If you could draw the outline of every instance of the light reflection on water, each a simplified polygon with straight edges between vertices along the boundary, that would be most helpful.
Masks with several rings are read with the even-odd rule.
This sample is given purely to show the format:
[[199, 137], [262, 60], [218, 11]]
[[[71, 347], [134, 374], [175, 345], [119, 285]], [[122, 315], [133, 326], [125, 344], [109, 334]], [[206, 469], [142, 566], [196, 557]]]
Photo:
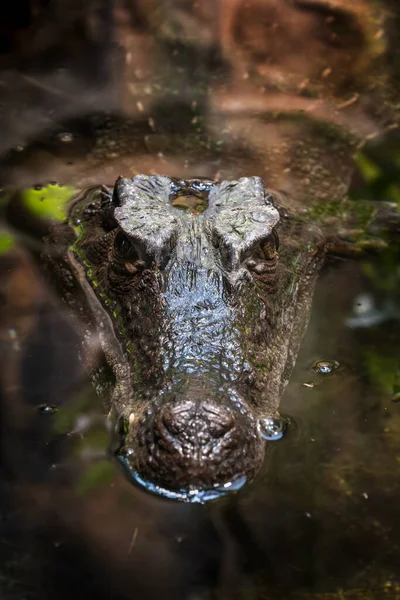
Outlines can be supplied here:
[[240, 490], [246, 483], [246, 476], [241, 477], [234, 481], [231, 481], [221, 485], [217, 485], [210, 489], [199, 490], [194, 488], [186, 490], [173, 490], [165, 489], [149, 481], [144, 480], [137, 472], [133, 472], [129, 464], [129, 460], [121, 454], [118, 459], [124, 467], [125, 473], [127, 473], [132, 481], [145, 490], [151, 493], [165, 498], [171, 500], [176, 500], [191, 503], [196, 503], [203, 504], [212, 500], [216, 500], [221, 498], [225, 495], [232, 492]]

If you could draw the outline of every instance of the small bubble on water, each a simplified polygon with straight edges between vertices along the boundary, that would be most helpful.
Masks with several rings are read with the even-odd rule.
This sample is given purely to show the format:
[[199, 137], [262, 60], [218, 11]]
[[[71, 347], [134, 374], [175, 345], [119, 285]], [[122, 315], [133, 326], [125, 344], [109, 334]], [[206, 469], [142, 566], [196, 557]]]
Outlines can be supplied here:
[[24, 149], [25, 149], [23, 145], [18, 145], [15, 147], [15, 151], [20, 152], [24, 151]]
[[58, 410], [56, 406], [51, 404], [40, 404], [38, 408], [39, 414], [48, 415], [54, 414]]
[[274, 417], [267, 417], [259, 420], [259, 430], [261, 435], [265, 440], [270, 441], [275, 441], [279, 440], [283, 437], [285, 433], [287, 428], [287, 424], [285, 420], [286, 419]]
[[339, 367], [339, 362], [337, 361], [328, 361], [322, 360], [317, 362], [316, 362], [313, 368], [317, 373], [324, 375], [330, 374], [334, 371]]
[[61, 142], [65, 143], [69, 143], [73, 141], [74, 137], [72, 133], [68, 132], [63, 132], [59, 134], [58, 133], [58, 138]]
[[14, 328], [10, 328], [8, 332], [9, 334], [9, 338], [12, 340], [16, 340], [17, 336], [17, 332]]

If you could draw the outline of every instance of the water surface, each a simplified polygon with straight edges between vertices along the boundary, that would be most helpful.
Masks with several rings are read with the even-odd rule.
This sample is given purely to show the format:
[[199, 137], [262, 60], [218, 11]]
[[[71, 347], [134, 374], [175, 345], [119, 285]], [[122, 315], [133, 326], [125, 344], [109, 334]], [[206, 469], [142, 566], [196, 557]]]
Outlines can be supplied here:
[[[108, 452], [110, 436], [101, 407], [80, 360], [80, 326], [42, 277], [37, 263], [43, 231], [27, 213], [4, 218], [1, 241], [1, 498], [0, 588], [4, 599], [129, 598], [198, 600], [400, 598], [400, 551], [399, 470], [400, 452], [399, 259], [398, 232], [355, 259], [344, 254], [329, 259], [319, 277], [308, 330], [280, 408], [291, 424], [285, 437], [272, 445], [258, 479], [238, 492], [204, 505], [190, 505], [158, 498], [133, 486]], [[284, 202], [301, 207], [330, 206], [344, 196], [350, 183], [355, 200], [398, 201], [398, 139], [396, 134], [397, 26], [395, 7], [386, 3], [354, 2], [350, 8], [342, 2], [266, 2], [177, 3], [88, 2], [88, 9], [65, 10], [39, 2], [24, 26], [9, 24], [3, 29], [0, 67], [2, 134], [0, 142], [0, 177], [6, 192], [54, 182], [75, 188], [113, 182], [119, 174], [158, 173], [181, 177], [234, 178], [259, 174]], [[317, 362], [326, 360], [337, 366], [332, 373], [318, 373]], [[360, 155], [359, 142], [368, 138], [369, 146]]]

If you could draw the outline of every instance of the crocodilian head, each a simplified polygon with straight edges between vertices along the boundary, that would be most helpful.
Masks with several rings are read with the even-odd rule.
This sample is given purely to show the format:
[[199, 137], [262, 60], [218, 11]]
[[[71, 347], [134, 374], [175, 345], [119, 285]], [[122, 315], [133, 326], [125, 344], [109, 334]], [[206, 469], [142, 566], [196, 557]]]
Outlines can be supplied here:
[[[113, 410], [119, 417], [124, 439], [119, 455], [133, 477], [148, 488], [171, 497], [201, 501], [239, 487], [256, 473], [262, 463], [266, 440], [281, 436], [277, 411], [306, 324], [317, 252], [308, 239], [303, 250], [294, 242], [296, 227], [290, 224], [290, 239], [284, 252], [285, 264], [279, 259], [277, 226], [281, 218], [260, 178], [254, 177], [219, 183], [197, 180], [177, 180], [162, 176], [137, 176], [131, 179], [118, 179], [113, 189], [92, 190], [75, 203], [70, 212], [70, 222], [79, 228], [78, 238], [70, 254], [71, 261], [84, 277], [80, 277], [100, 328], [103, 350], [115, 377], [110, 403]], [[287, 235], [284, 224], [279, 234]]]

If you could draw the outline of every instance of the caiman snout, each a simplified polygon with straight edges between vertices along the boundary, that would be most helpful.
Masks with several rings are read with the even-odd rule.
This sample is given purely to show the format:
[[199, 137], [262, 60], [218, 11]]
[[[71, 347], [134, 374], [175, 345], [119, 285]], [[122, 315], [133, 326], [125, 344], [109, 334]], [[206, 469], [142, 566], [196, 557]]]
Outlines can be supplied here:
[[133, 428], [130, 446], [133, 448], [132, 458], [135, 463], [135, 469], [142, 479], [150, 481], [170, 490], [193, 489], [208, 489], [234, 481], [241, 477], [252, 477], [261, 464], [264, 453], [264, 443], [258, 433], [255, 420], [249, 415], [232, 406], [207, 400], [173, 400], [163, 403], [142, 417]]

